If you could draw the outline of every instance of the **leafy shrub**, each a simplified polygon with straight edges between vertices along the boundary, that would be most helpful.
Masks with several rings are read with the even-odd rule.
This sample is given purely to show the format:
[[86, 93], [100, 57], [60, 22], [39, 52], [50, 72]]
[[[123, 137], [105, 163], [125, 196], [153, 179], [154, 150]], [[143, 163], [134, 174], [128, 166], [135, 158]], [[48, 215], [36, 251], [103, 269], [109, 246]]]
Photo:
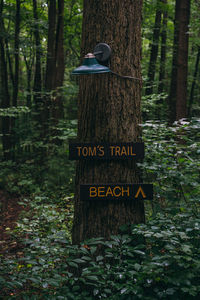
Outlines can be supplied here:
[[[16, 230], [12, 233], [14, 237], [20, 239], [24, 246], [16, 255], [7, 255], [0, 257], [0, 283], [2, 299], [84, 299], [135, 300], [139, 299], [146, 300], [165, 299], [170, 300], [199, 299], [200, 289], [200, 239], [199, 232], [200, 228], [199, 207], [200, 194], [199, 175], [199, 133], [200, 123], [198, 119], [194, 119], [190, 122], [183, 120], [170, 127], [161, 122], [149, 121], [143, 125], [144, 138], [146, 150], [144, 162], [139, 164], [144, 170], [144, 182], [154, 182], [155, 197], [153, 202], [146, 201], [146, 207], [147, 223], [132, 226], [132, 233], [127, 234], [126, 225], [122, 229], [122, 234], [118, 236], [112, 236], [109, 241], [105, 241], [101, 238], [86, 241], [81, 245], [71, 245], [72, 210], [72, 203], [70, 198], [63, 197], [59, 194], [59, 203], [54, 196], [54, 185], [59, 184], [52, 174], [51, 184], [46, 180], [46, 186], [50, 187], [51, 200], [44, 194], [38, 193], [39, 196], [27, 201], [29, 208], [29, 213], [24, 215]], [[56, 159], [49, 168], [54, 175], [60, 169], [56, 167]], [[8, 162], [7, 169], [11, 168]], [[59, 185], [63, 185], [62, 179]]]
[[153, 182], [154, 184], [155, 195], [153, 205], [153, 212], [156, 212], [163, 208], [169, 207], [174, 208], [174, 214], [181, 209], [187, 210], [188, 207], [192, 207], [194, 212], [198, 212], [200, 189], [199, 171], [200, 165], [200, 153], [199, 149], [200, 145], [200, 119], [192, 119], [190, 122], [186, 120], [181, 120], [170, 127], [165, 123], [158, 121], [148, 121], [142, 126], [145, 145], [145, 160], [138, 165], [144, 169], [144, 182]]
[[[18, 133], [20, 141], [16, 153], [15, 161], [11, 160], [7, 161], [0, 161], [0, 187], [10, 193], [20, 194], [18, 195], [44, 194], [50, 198], [51, 196], [55, 201], [55, 196], [58, 200], [64, 196], [62, 195], [71, 194], [73, 187], [73, 178], [75, 166], [74, 162], [68, 160], [68, 139], [74, 137], [76, 133], [76, 129], [77, 122], [75, 120], [65, 121], [63, 120], [53, 129], [56, 134], [51, 136], [49, 143], [39, 137], [36, 129], [33, 135], [33, 127], [28, 135], [23, 133], [23, 129], [21, 128]], [[55, 140], [63, 141], [60, 144], [56, 145]], [[48, 151], [48, 155], [44, 155]]]
[[[1, 273], [0, 281], [4, 299], [11, 299], [8, 294], [12, 295], [12, 299], [108, 299], [112, 300], [131, 299], [197, 299], [200, 292], [200, 249], [200, 239], [199, 235], [200, 225], [200, 219], [193, 216], [190, 211], [186, 213], [180, 213], [174, 216], [168, 213], [159, 214], [146, 224], [132, 226], [132, 234], [123, 233], [118, 236], [112, 236], [110, 241], [105, 241], [100, 238], [86, 241], [81, 245], [71, 245], [66, 229], [63, 223], [63, 218], [54, 212], [48, 207], [43, 206], [38, 219], [34, 218], [31, 222], [24, 220], [25, 225], [18, 227], [29, 235], [24, 241], [26, 246], [20, 256], [15, 258], [2, 260], [0, 269]], [[102, 248], [98, 250], [99, 244]]]

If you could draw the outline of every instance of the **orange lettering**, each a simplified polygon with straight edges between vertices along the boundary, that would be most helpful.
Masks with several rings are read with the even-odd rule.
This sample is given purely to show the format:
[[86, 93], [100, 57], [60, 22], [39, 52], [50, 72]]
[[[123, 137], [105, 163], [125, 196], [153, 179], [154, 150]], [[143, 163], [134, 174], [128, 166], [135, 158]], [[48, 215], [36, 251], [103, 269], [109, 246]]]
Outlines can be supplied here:
[[111, 187], [109, 186], [106, 193], [106, 197], [108, 197], [108, 195], [111, 195], [113, 198], [113, 193]]
[[129, 188], [128, 186], [126, 191], [123, 186], [122, 189], [122, 196], [124, 196], [124, 193], [127, 193], [127, 196], [130, 196], [130, 193]]
[[133, 153], [133, 147], [131, 145], [131, 155], [134, 156], [137, 154]]
[[104, 156], [104, 147], [102, 146], [98, 146], [98, 150], [102, 153], [97, 154], [100, 156]]
[[98, 187], [98, 197], [105, 197], [105, 187], [101, 186], [103, 187]]
[[[119, 197], [121, 194], [121, 188], [118, 186], [117, 186], [113, 189], [113, 193], [115, 197]], [[119, 194], [116, 194], [116, 189], [119, 189]]]
[[120, 157], [120, 148], [121, 147], [117, 146], [115, 148], [115, 155], [117, 155], [117, 153]]
[[83, 147], [82, 151], [82, 155], [85, 156], [89, 155], [88, 154], [88, 148], [87, 147]]
[[140, 193], [141, 193], [143, 198], [146, 198], [146, 195], [142, 189], [141, 186], [140, 186], [135, 196], [135, 198], [138, 198], [139, 194]]
[[113, 151], [115, 147], [116, 146], [110, 146], [111, 154], [112, 157], [114, 155]]
[[82, 147], [77, 147], [78, 151], [78, 156], [80, 156], [80, 151]]
[[93, 148], [93, 151], [91, 147], [89, 147], [89, 156], [96, 156], [96, 147]]
[[127, 147], [123, 146], [122, 147], [121, 155], [127, 155], [126, 148]]
[[96, 197], [97, 195], [97, 188], [95, 187], [90, 187], [89, 190], [90, 197]]

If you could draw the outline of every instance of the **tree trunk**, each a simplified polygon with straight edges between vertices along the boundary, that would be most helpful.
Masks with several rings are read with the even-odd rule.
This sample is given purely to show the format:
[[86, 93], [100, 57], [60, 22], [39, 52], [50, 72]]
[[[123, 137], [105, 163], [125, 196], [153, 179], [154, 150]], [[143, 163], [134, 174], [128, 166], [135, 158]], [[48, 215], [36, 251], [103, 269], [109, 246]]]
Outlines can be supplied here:
[[34, 25], [34, 34], [35, 38], [36, 54], [35, 70], [34, 81], [33, 92], [34, 90], [34, 101], [36, 105], [36, 110], [41, 109], [41, 107], [39, 107], [41, 103], [41, 96], [42, 84], [41, 65], [42, 45], [41, 45], [39, 29], [38, 22], [37, 4], [37, 0], [33, 0], [33, 5]]
[[[161, 48], [160, 63], [159, 78], [158, 93], [162, 93], [164, 89], [165, 70], [166, 53], [166, 49], [167, 31], [167, 24], [168, 14], [167, 10], [164, 10], [162, 14], [162, 21], [161, 38]], [[163, 0], [162, 2], [166, 5], [167, 4], [167, 0]]]
[[189, 23], [190, 11], [190, 0], [176, 0], [175, 19], [174, 40], [173, 53], [173, 57], [172, 70], [170, 92], [169, 99], [170, 123], [172, 123], [176, 120], [187, 117], [187, 81], [188, 59], [188, 42], [189, 36], [188, 32], [189, 28], [188, 27]]
[[56, 65], [55, 87], [61, 87], [63, 83], [65, 66], [64, 63], [64, 0], [58, 0], [58, 17], [57, 22], [56, 41], [55, 49]]
[[24, 61], [26, 66], [27, 80], [27, 94], [28, 92], [26, 99], [26, 105], [29, 107], [31, 107], [32, 103], [31, 102], [31, 87], [32, 71], [34, 61], [34, 57], [33, 56], [32, 61], [27, 59], [26, 55], [24, 53]]
[[56, 24], [56, 0], [49, 0], [48, 15], [49, 24], [48, 33], [48, 38], [47, 53], [46, 72], [45, 87], [46, 91], [51, 91], [53, 88], [54, 90], [55, 74], [56, 65], [55, 54], [55, 42], [56, 38], [55, 34]]
[[160, 0], [157, 1], [157, 6], [153, 34], [152, 42], [150, 46], [150, 59], [148, 73], [148, 78], [146, 86], [145, 94], [147, 95], [151, 95], [153, 92], [153, 87], [155, 74], [156, 68], [156, 63], [158, 54], [159, 42], [160, 31], [161, 23], [161, 10], [159, 4], [160, 4]]
[[194, 93], [196, 82], [198, 72], [200, 56], [200, 47], [198, 47], [198, 51], [196, 59], [195, 68], [193, 78], [191, 89], [190, 96], [189, 104], [188, 109], [188, 116], [191, 117], [191, 113], [194, 99]]
[[[9, 75], [12, 83], [13, 89], [15, 84], [14, 77], [12, 66], [11, 56], [9, 46], [8, 38], [6, 36], [5, 38], [6, 50], [6, 54], [8, 62], [9, 68]], [[5, 31], [5, 28], [3, 23], [4, 31]], [[1, 21], [3, 22], [3, 20]]]
[[[0, 67], [1, 83], [2, 88], [1, 93], [1, 104], [2, 108], [8, 108], [10, 105], [10, 97], [8, 83], [8, 78], [7, 65], [5, 53], [5, 42], [3, 38], [3, 34], [1, 35], [0, 36], [0, 63], [1, 69]], [[10, 150], [11, 146], [10, 135], [10, 118], [8, 117], [2, 117], [2, 142], [4, 159], [10, 159]], [[4, 28], [2, 15], [3, 9], [3, 0], [1, 0], [0, 7], [0, 31], [4, 33]]]
[[48, 3], [48, 31], [47, 52], [46, 67], [45, 80], [45, 84], [44, 84], [46, 95], [43, 97], [42, 102], [43, 100], [42, 106], [41, 117], [42, 129], [41, 134], [42, 132], [42, 137], [46, 137], [46, 142], [48, 141], [49, 131], [50, 120], [51, 102], [52, 95], [51, 94], [54, 89], [55, 77], [56, 62], [55, 57], [55, 42], [56, 34], [55, 36], [56, 24], [56, 17], [57, 13], [56, 6], [56, 0], [49, 0]]
[[15, 24], [15, 37], [14, 41], [15, 61], [15, 71], [14, 80], [13, 97], [13, 106], [17, 106], [17, 101], [19, 85], [19, 41], [20, 23], [20, 0], [16, 0], [16, 7]]
[[[65, 63], [64, 60], [64, 0], [58, 0], [58, 8], [57, 29], [56, 34], [55, 55], [56, 62], [55, 77], [55, 81], [54, 85], [56, 89], [57, 88], [62, 87], [64, 78]], [[52, 116], [55, 124], [56, 123], [57, 123], [59, 119], [63, 117], [63, 107], [62, 96], [60, 93], [59, 88], [56, 93], [56, 96], [52, 106]]]
[[[141, 130], [139, 125], [141, 121], [140, 101], [141, 99], [141, 85], [140, 81], [134, 81], [118, 77], [110, 73], [80, 76], [79, 98], [78, 105], [78, 142], [124, 142], [139, 141], [141, 136]], [[144, 206], [142, 201], [118, 201], [112, 202], [107, 200], [90, 202], [84, 201], [80, 202], [79, 185], [86, 183], [106, 184], [111, 183], [137, 183], [141, 180], [139, 175], [139, 171], [133, 161], [85, 161], [77, 162], [76, 175], [75, 207], [73, 231], [73, 242], [78, 243], [87, 238], [102, 236], [108, 239], [111, 234], [118, 234], [121, 224], [131, 224], [144, 222]], [[116, 72], [123, 74], [141, 78], [140, 62], [141, 56], [141, 21], [142, 1], [101, 0], [100, 1], [84, 0], [83, 27], [81, 53], [82, 58], [87, 52], [92, 52], [96, 44], [103, 42], [109, 44], [112, 49], [111, 65], [111, 69]]]
[[[20, 10], [21, 0], [16, 0], [16, 7], [15, 22], [15, 26], [14, 45], [14, 84], [13, 88], [12, 105], [16, 107], [17, 105], [18, 98], [19, 84], [19, 62], [20, 58], [19, 53], [19, 43], [20, 23]], [[15, 130], [16, 119], [12, 117], [10, 118], [11, 134], [11, 139], [12, 147], [11, 145], [12, 151], [12, 159], [15, 159], [15, 155], [16, 153], [15, 149], [17, 144], [19, 144], [19, 137], [17, 137]]]
[[[158, 94], [159, 94], [163, 93], [164, 89], [165, 72], [166, 58], [166, 52], [167, 44], [166, 46], [167, 36], [167, 25], [168, 13], [166, 8], [164, 8], [164, 10], [162, 12], [162, 23], [160, 37], [161, 37], [161, 41], [160, 60], [159, 79], [158, 90]], [[160, 98], [157, 102], [156, 109], [156, 115], [157, 119], [160, 119], [161, 117], [161, 106], [163, 102], [163, 98], [161, 95]], [[167, 0], [162, 0], [163, 4], [167, 5]]]

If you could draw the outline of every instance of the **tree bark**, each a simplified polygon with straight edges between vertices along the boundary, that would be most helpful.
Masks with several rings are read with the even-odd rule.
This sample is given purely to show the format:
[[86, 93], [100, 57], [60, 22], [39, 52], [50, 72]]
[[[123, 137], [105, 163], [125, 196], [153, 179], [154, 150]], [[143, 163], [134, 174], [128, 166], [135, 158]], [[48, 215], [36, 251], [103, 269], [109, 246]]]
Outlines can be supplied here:
[[56, 34], [55, 55], [56, 64], [55, 75], [55, 82], [54, 84], [55, 88], [58, 88], [55, 99], [52, 106], [52, 114], [54, 122], [55, 123], [57, 123], [59, 119], [63, 117], [63, 106], [62, 95], [60, 94], [59, 87], [63, 86], [64, 74], [65, 67], [64, 54], [64, 0], [58, 0], [58, 8], [57, 27]]
[[[167, 27], [168, 13], [166, 8], [165, 7], [162, 11], [162, 21], [160, 37], [161, 39], [160, 60], [159, 79], [158, 90], [158, 94], [159, 94], [163, 93], [164, 89], [165, 72], [166, 64], [166, 51], [167, 47], [166, 43], [167, 39]], [[156, 116], [158, 120], [159, 118], [160, 120], [162, 111], [161, 110], [161, 105], [163, 102], [163, 98], [161, 95], [160, 98], [157, 102], [156, 109]], [[165, 5], [167, 4], [167, 0], [162, 0], [163, 4]]]
[[55, 84], [55, 72], [56, 68], [55, 51], [56, 29], [56, 17], [57, 13], [56, 4], [56, 0], [49, 0], [48, 3], [48, 31], [47, 52], [46, 66], [45, 83], [45, 90], [46, 94], [43, 98], [42, 111], [41, 117], [42, 121], [42, 135], [47, 138], [46, 141], [48, 141], [49, 129], [51, 113], [51, 102], [52, 96], [51, 94], [55, 87], [54, 82]]
[[[3, 39], [3, 35], [0, 35], [0, 63], [1, 69], [0, 67], [1, 83], [1, 88], [2, 86], [0, 97], [1, 95], [1, 104], [2, 108], [6, 108], [10, 107], [10, 97], [8, 83], [8, 78], [7, 65], [5, 51], [5, 40]], [[10, 150], [11, 146], [10, 135], [10, 118], [8, 117], [2, 117], [2, 142], [4, 159], [10, 159]], [[4, 33], [4, 28], [2, 15], [3, 9], [3, 0], [1, 0], [0, 5], [0, 31]]]
[[34, 34], [35, 38], [36, 56], [35, 68], [34, 83], [33, 87], [34, 95], [34, 101], [36, 105], [36, 110], [38, 110], [42, 100], [41, 97], [42, 84], [41, 65], [42, 45], [41, 45], [39, 29], [38, 22], [37, 4], [37, 0], [33, 0], [33, 5], [34, 25]]
[[32, 73], [32, 69], [34, 61], [34, 56], [32, 59], [32, 63], [30, 59], [29, 61], [24, 53], [24, 61], [26, 66], [27, 80], [27, 91], [28, 93], [26, 99], [26, 105], [29, 107], [31, 107], [31, 83]]
[[55, 49], [56, 65], [56, 71], [55, 82], [55, 86], [58, 87], [62, 86], [63, 83], [65, 66], [64, 61], [64, 0], [58, 0], [58, 17], [57, 22], [56, 41]]
[[[162, 93], [164, 89], [165, 70], [166, 54], [166, 50], [167, 32], [167, 25], [168, 13], [166, 9], [162, 12], [162, 21], [161, 37], [161, 48], [160, 63], [159, 78], [158, 93]], [[163, 4], [167, 5], [167, 0], [162, 0]]]
[[[122, 142], [139, 141], [141, 136], [141, 130], [139, 125], [141, 122], [140, 99], [141, 101], [141, 82], [117, 77], [113, 74], [109, 73], [104, 74], [86, 75], [80, 77], [78, 108], [78, 141], [83, 142]], [[80, 161], [77, 163], [76, 174], [75, 209], [73, 231], [73, 242], [78, 243], [87, 238], [102, 236], [108, 238], [113, 234], [119, 233], [119, 227], [123, 224], [131, 224], [144, 222], [144, 206], [142, 201], [117, 201], [114, 203], [108, 200], [91, 202], [84, 201], [80, 202], [79, 185], [85, 183], [94, 183], [98, 184], [107, 183], [137, 183], [141, 180], [139, 171], [133, 161]], [[112, 50], [111, 65], [112, 70], [124, 75], [128, 75], [141, 78], [140, 62], [141, 56], [141, 21], [142, 1], [103, 0], [99, 1], [85, 0], [84, 3], [81, 58], [87, 53], [92, 52], [96, 44], [103, 42], [109, 44]]]
[[200, 47], [198, 47], [198, 52], [196, 58], [195, 68], [193, 78], [190, 94], [189, 104], [188, 109], [188, 116], [191, 117], [191, 113], [194, 99], [194, 93], [196, 82], [198, 72], [200, 56]]
[[55, 54], [55, 42], [56, 38], [55, 34], [56, 26], [56, 0], [49, 0], [48, 3], [49, 3], [48, 12], [49, 27], [48, 30], [48, 38], [47, 53], [46, 72], [45, 87], [46, 91], [51, 91], [53, 88], [54, 90], [55, 74], [56, 65]]
[[20, 23], [20, 0], [16, 0], [16, 7], [15, 24], [15, 37], [14, 41], [15, 61], [15, 70], [14, 79], [13, 96], [13, 106], [17, 106], [17, 102], [19, 85], [19, 41]]
[[188, 60], [188, 44], [189, 36], [188, 32], [189, 28], [188, 27], [189, 23], [190, 11], [190, 0], [176, 0], [175, 17], [174, 42], [173, 51], [173, 55], [172, 70], [170, 91], [169, 100], [169, 110], [170, 114], [169, 119], [171, 124], [176, 120], [187, 117], [187, 82]]
[[161, 21], [161, 17], [160, 0], [157, 1], [157, 6], [155, 20], [154, 28], [153, 32], [153, 36], [152, 41], [150, 45], [150, 59], [148, 73], [148, 78], [146, 86], [145, 94], [147, 95], [151, 95], [153, 92], [153, 88], [154, 80], [156, 69], [156, 63], [158, 54], [159, 42], [160, 33]]

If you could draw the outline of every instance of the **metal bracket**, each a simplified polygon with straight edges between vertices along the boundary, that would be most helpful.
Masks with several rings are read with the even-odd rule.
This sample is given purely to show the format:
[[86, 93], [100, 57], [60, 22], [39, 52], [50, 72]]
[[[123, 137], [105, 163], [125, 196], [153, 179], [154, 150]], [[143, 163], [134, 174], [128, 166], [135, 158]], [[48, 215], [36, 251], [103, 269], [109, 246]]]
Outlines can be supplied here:
[[94, 53], [93, 53], [95, 56], [98, 62], [103, 63], [109, 62], [108, 61], [111, 55], [111, 50], [110, 46], [105, 43], [100, 43], [96, 45], [94, 49]]

